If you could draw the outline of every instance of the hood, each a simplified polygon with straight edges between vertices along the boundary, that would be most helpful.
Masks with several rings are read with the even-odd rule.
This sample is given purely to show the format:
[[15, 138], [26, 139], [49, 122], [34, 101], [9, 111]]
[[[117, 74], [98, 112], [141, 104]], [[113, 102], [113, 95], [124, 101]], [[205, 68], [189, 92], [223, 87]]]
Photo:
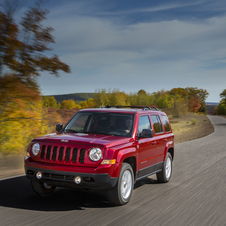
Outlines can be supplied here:
[[33, 141], [45, 142], [64, 143], [70, 144], [74, 143], [79, 144], [83, 144], [98, 145], [103, 146], [106, 148], [108, 148], [122, 144], [124, 144], [131, 141], [132, 137], [124, 137], [109, 135], [95, 134], [75, 133], [62, 133], [58, 134], [54, 133], [53, 134], [49, 134], [35, 139]]

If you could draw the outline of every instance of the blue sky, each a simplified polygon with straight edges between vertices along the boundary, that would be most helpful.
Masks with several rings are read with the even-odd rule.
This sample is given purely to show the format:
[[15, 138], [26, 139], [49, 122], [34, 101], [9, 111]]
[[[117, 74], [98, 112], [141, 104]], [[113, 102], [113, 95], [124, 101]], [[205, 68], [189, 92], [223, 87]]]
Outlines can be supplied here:
[[218, 102], [220, 99], [219, 95], [226, 87], [226, 0], [142, 0], [136, 1], [126, 0], [44, 0], [43, 7], [50, 11], [44, 24], [53, 26], [56, 44], [53, 45], [54, 53], [58, 55], [60, 59], [71, 67], [72, 73], [68, 74], [60, 73], [59, 79], [45, 73], [38, 79], [43, 95], [64, 94], [82, 92], [93, 92], [100, 88], [112, 89], [116, 88], [127, 93], [136, 92], [143, 89], [151, 93], [162, 89], [167, 90], [177, 87], [196, 87], [206, 89], [210, 94], [207, 101]]

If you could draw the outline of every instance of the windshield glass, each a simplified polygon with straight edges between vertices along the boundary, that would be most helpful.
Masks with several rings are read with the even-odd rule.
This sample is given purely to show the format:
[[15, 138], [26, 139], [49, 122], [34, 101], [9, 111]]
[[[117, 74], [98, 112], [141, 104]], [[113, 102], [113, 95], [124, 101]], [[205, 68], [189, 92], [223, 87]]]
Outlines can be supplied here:
[[134, 114], [113, 113], [91, 112], [78, 112], [75, 116], [64, 129], [64, 132], [73, 133], [84, 133], [103, 134], [119, 136], [131, 137], [132, 136], [133, 128]]

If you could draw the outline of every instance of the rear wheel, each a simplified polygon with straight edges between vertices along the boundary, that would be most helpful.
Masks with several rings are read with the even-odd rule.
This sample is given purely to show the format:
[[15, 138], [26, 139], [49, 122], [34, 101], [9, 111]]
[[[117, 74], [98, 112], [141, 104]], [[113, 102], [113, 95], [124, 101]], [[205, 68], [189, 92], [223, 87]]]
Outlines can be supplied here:
[[123, 163], [122, 166], [118, 180], [118, 181], [115, 187], [108, 191], [109, 197], [110, 203], [111, 203], [115, 205], [123, 205], [129, 202], [131, 198], [134, 184], [134, 179], [133, 170], [130, 164], [126, 163]]
[[41, 183], [43, 182], [31, 180], [31, 185], [34, 191], [39, 194], [39, 195], [44, 196], [51, 194], [55, 189], [56, 188], [55, 186], [51, 186], [46, 183]]
[[172, 174], [172, 157], [170, 153], [168, 152], [166, 156], [165, 162], [164, 162], [163, 166], [162, 171], [156, 174], [157, 178], [157, 180], [161, 183], [165, 183], [169, 182]]

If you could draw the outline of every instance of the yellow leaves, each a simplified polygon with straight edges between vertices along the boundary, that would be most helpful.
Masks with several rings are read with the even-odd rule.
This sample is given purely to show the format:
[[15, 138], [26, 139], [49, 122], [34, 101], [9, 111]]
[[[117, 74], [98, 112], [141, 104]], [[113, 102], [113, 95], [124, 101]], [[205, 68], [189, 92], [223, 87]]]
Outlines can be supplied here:
[[18, 153], [23, 153], [26, 147], [31, 140], [35, 137], [48, 133], [49, 129], [43, 120], [42, 104], [41, 99], [38, 92], [34, 89], [26, 85], [21, 81], [17, 79], [12, 75], [9, 75], [1, 77], [0, 96], [0, 152], [5, 154]]

